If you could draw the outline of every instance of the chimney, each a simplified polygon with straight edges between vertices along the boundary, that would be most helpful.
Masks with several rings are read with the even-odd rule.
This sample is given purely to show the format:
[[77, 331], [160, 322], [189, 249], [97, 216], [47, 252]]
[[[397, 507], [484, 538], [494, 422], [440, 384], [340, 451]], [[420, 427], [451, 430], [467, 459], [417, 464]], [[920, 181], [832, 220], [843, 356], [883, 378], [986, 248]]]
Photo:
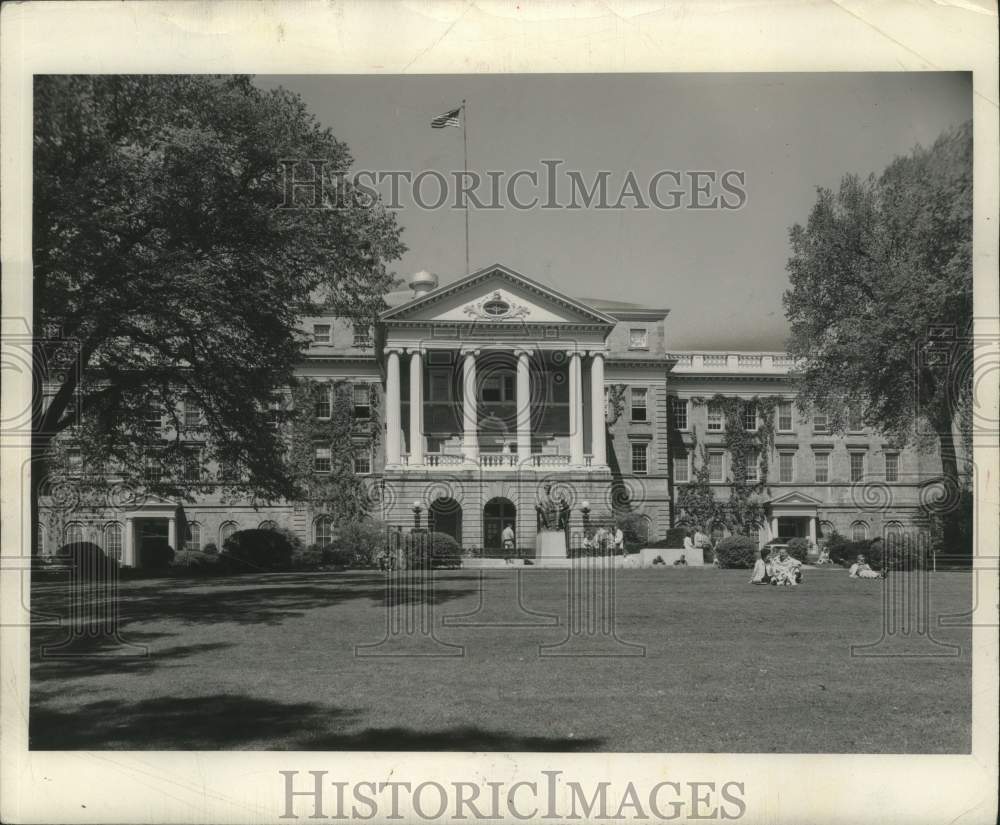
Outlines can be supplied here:
[[416, 298], [438, 287], [438, 280], [437, 276], [422, 269], [414, 275], [410, 281], [409, 284]]

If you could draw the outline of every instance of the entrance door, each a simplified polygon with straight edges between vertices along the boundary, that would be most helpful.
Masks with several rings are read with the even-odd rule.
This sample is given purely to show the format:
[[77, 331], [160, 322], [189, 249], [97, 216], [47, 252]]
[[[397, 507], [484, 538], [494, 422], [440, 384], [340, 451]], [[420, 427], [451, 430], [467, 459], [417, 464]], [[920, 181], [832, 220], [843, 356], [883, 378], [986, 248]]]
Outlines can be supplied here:
[[808, 518], [800, 517], [778, 517], [778, 537], [785, 539], [798, 537], [803, 538], [808, 535]]
[[[502, 551], [502, 531], [508, 525], [516, 530], [516, 508], [508, 498], [499, 497], [488, 500], [483, 510], [483, 525], [484, 551]], [[515, 537], [515, 541], [519, 541], [519, 537]]]

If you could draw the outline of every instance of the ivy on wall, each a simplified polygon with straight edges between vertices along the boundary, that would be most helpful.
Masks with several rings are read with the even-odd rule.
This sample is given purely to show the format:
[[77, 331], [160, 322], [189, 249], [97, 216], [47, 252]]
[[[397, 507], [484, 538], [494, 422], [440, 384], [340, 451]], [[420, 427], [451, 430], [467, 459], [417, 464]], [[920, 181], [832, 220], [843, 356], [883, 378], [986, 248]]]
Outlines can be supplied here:
[[[701, 462], [693, 462], [693, 478], [678, 491], [679, 522], [708, 529], [722, 525], [734, 534], [749, 535], [767, 521], [762, 497], [768, 488], [769, 457], [774, 445], [776, 407], [782, 399], [774, 396], [742, 398], [717, 394], [709, 399], [694, 397], [689, 400], [696, 406], [717, 406], [723, 414], [723, 445], [730, 456], [729, 501], [718, 502], [709, 480], [708, 457], [704, 445], [698, 450], [696, 427], [690, 426], [695, 439], [693, 450]], [[756, 408], [756, 427], [747, 430], [743, 425], [743, 414], [749, 404]], [[748, 477], [747, 467], [749, 457], [757, 457], [758, 473], [756, 481]]]
[[611, 384], [606, 386], [607, 401], [606, 416], [607, 423], [613, 425], [618, 421], [625, 409], [625, 397], [628, 385], [620, 383], [618, 384]]
[[[358, 454], [371, 455], [380, 439], [381, 423], [378, 404], [379, 398], [376, 385], [371, 383], [369, 390], [370, 418], [354, 419], [353, 383], [347, 380], [328, 382], [300, 379], [292, 389], [292, 404], [295, 411], [290, 442], [289, 458], [296, 483], [313, 507], [334, 517], [337, 521], [356, 520], [366, 515], [371, 499], [364, 489], [364, 477], [356, 474], [353, 461]], [[328, 446], [331, 452], [330, 473], [318, 473], [313, 470], [316, 446]], [[316, 418], [315, 407], [326, 392], [330, 392], [330, 418]]]

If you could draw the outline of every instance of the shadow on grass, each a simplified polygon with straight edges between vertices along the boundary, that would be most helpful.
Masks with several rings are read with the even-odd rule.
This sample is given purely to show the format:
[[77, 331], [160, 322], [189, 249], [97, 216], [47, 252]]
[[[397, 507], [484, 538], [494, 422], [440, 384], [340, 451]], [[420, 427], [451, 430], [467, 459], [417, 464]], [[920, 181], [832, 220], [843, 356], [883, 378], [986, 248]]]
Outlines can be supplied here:
[[29, 723], [29, 741], [31, 750], [123, 749], [140, 750], [219, 750], [252, 748], [282, 750], [517, 751], [590, 751], [599, 747], [603, 739], [527, 736], [466, 726], [430, 732], [399, 727], [366, 729], [350, 733], [339, 732], [337, 727], [346, 727], [358, 718], [358, 712], [316, 703], [284, 703], [245, 696], [216, 694], [189, 698], [156, 698], [131, 703], [107, 700], [87, 703], [70, 712], [47, 706], [32, 707]]
[[[287, 619], [300, 617], [314, 609], [328, 607], [354, 600], [367, 600], [374, 605], [397, 606], [401, 604], [441, 604], [475, 593], [480, 583], [476, 575], [447, 576], [447, 589], [438, 586], [445, 580], [435, 577], [433, 588], [423, 586], [388, 589], [383, 575], [303, 574], [252, 574], [213, 578], [157, 579], [121, 582], [118, 592], [119, 628], [138, 621], [167, 620], [185, 624], [232, 622], [243, 624], [277, 625]], [[33, 604], [49, 612], [63, 617], [67, 615], [72, 594], [68, 582], [60, 585], [48, 582], [33, 593]]]

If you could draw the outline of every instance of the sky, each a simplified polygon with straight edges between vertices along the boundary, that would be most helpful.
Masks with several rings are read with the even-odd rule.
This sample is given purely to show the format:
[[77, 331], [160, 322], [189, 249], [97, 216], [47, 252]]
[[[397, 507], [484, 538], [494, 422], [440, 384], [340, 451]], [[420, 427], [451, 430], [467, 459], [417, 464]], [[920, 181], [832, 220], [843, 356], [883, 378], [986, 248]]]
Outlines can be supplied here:
[[[468, 168], [479, 172], [533, 170], [544, 180], [543, 160], [562, 160], [559, 199], [569, 201], [567, 170], [577, 170], [589, 187], [598, 172], [607, 169], [610, 200], [616, 200], [630, 170], [643, 191], [661, 170], [743, 171], [746, 200], [740, 209], [637, 209], [629, 198], [624, 209], [514, 209], [502, 195], [505, 209], [469, 211], [471, 271], [497, 262], [573, 296], [604, 298], [670, 310], [666, 328], [668, 349], [782, 349], [788, 332], [780, 296], [787, 287], [788, 229], [806, 221], [818, 187], [836, 188], [844, 174], [878, 174], [891, 160], [918, 145], [929, 146], [941, 132], [972, 117], [971, 76], [966, 73], [901, 73], [561, 75], [393, 75], [260, 76], [254, 81], [265, 89], [281, 85], [299, 94], [319, 121], [350, 147], [356, 170], [438, 171], [446, 175], [463, 169], [463, 136], [460, 128], [431, 129], [430, 119], [467, 101]], [[397, 215], [408, 252], [391, 266], [404, 279], [423, 268], [437, 274], [442, 286], [465, 274], [465, 217], [461, 209], [421, 209], [406, 192]], [[523, 179], [517, 194], [524, 199], [546, 193]], [[425, 201], [437, 198], [437, 184], [427, 179], [423, 189]], [[661, 179], [661, 203], [673, 180]]]

